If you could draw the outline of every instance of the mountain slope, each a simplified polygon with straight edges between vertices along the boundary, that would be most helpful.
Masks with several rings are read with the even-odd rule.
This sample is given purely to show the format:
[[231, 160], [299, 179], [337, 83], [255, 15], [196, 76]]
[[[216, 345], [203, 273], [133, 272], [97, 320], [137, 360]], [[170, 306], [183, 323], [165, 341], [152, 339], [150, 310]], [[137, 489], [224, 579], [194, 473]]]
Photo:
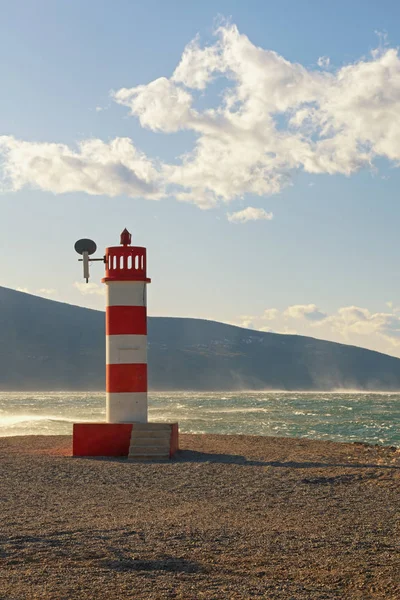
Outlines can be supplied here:
[[[153, 317], [149, 319], [149, 388], [161, 390], [229, 390], [250, 389], [325, 390], [343, 388], [378, 390], [400, 390], [400, 359], [360, 348], [299, 336], [257, 332], [219, 323], [197, 319]], [[104, 313], [49, 300], [0, 287], [0, 390], [104, 389]]]

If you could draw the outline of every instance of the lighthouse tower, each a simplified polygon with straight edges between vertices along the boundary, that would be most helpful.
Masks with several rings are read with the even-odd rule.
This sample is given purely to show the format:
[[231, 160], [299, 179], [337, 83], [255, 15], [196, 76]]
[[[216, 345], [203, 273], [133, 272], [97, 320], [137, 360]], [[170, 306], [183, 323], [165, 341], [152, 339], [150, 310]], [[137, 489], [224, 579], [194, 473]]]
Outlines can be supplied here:
[[110, 423], [146, 423], [148, 419], [147, 398], [147, 302], [146, 285], [151, 282], [146, 273], [146, 248], [131, 245], [131, 235], [125, 228], [120, 237], [121, 246], [107, 247], [105, 257], [106, 273], [102, 281], [107, 285], [106, 321], [106, 421]]
[[146, 273], [146, 248], [131, 245], [131, 234], [125, 228], [120, 237], [120, 245], [107, 247], [103, 258], [91, 258], [98, 246], [92, 240], [86, 239], [78, 240], [75, 245], [75, 250], [82, 256], [84, 277], [87, 283], [89, 279], [89, 261], [100, 261], [105, 263], [105, 276], [102, 280], [107, 289], [106, 315], [106, 422], [73, 423], [73, 456], [125, 456], [135, 460], [151, 460], [171, 458], [178, 449], [178, 423], [148, 422], [147, 389], [147, 284], [151, 282]]

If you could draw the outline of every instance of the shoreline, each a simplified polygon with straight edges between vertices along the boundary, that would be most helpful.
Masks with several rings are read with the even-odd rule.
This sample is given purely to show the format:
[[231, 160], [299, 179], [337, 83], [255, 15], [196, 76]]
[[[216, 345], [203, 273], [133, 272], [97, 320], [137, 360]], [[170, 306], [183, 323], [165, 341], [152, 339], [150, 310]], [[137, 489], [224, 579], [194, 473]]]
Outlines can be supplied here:
[[[39, 454], [46, 451], [49, 455], [58, 456], [72, 457], [72, 435], [60, 434], [36, 434], [20, 435], [12, 435], [0, 436], [0, 457], [4, 449], [2, 442], [9, 439], [11, 443], [6, 450], [7, 453], [16, 454]], [[341, 441], [315, 438], [301, 437], [277, 436], [250, 434], [233, 434], [185, 433], [179, 432], [179, 439], [194, 438], [229, 438], [230, 440], [245, 438], [250, 442], [252, 440], [279, 440], [284, 444], [286, 443], [290, 445], [297, 442], [306, 442], [326, 445], [329, 447], [336, 446], [363, 447], [367, 449], [373, 449], [385, 451], [392, 453], [397, 453], [400, 464], [400, 446], [392, 444], [386, 444], [366, 442], [362, 440], [352, 441]], [[187, 451], [186, 446], [182, 450]], [[33, 446], [29, 441], [33, 441]], [[106, 457], [98, 457], [105, 459]], [[123, 456], [120, 460], [124, 460]]]
[[[239, 438], [279, 440], [290, 443], [299, 441], [331, 445], [361, 446], [367, 448], [375, 448], [400, 453], [400, 447], [393, 444], [386, 444], [366, 442], [362, 440], [350, 441], [340, 441], [336, 440], [302, 437], [276, 436], [253, 434], [239, 434], [233, 433], [229, 434], [219, 433], [189, 433], [179, 432], [179, 437], [185, 439], [190, 437], [223, 438]], [[54, 449], [55, 455], [60, 455], [61, 448], [64, 448], [65, 452], [64, 456], [72, 456], [72, 435], [62, 434], [19, 434], [15, 435], [0, 435], [0, 457], [2, 449], [1, 442], [4, 440], [21, 440], [21, 453], [36, 454], [41, 446], [41, 440], [48, 439], [49, 444], [44, 444], [50, 450]], [[31, 446], [26, 446], [27, 440], [36, 440], [35, 446], [38, 446], [35, 451]], [[12, 444], [13, 450], [8, 450], [16, 454], [18, 444]], [[60, 446], [57, 452], [56, 440], [60, 440]]]
[[[149, 389], [147, 394], [164, 394], [187, 393], [199, 394], [201, 393], [212, 394], [210, 393], [221, 394], [266, 393], [273, 393], [320, 394], [372, 394], [382, 395], [389, 394], [400, 394], [400, 389], [373, 390], [352, 388], [314, 389], [274, 389], [266, 388], [264, 389], [246, 389], [228, 390], [224, 389], [220, 390], [210, 389], [179, 389], [163, 390]], [[31, 394], [38, 393], [75, 393], [82, 394], [86, 393], [107, 394], [103, 389], [48, 389], [0, 389], [0, 394], [11, 393], [27, 393]]]
[[70, 600], [124, 598], [155, 600], [174, 597], [184, 600], [262, 598], [286, 600], [384, 600], [400, 597], [400, 537], [398, 513], [400, 504], [400, 451], [391, 447], [318, 440], [238, 435], [180, 434], [180, 454], [167, 462], [137, 462], [122, 458], [74, 458], [65, 453], [71, 448], [71, 436], [17, 436], [0, 438], [0, 498], [3, 506], [0, 515], [2, 574], [0, 581], [0, 597], [10, 599]]

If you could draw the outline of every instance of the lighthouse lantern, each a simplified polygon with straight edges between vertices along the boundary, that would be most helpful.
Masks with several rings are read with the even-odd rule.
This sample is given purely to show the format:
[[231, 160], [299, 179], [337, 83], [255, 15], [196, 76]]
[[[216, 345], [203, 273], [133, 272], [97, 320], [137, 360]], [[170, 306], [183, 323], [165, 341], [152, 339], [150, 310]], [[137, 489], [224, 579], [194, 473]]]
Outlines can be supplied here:
[[131, 235], [127, 229], [125, 228], [121, 234], [120, 239], [120, 244], [126, 246], [131, 244]]

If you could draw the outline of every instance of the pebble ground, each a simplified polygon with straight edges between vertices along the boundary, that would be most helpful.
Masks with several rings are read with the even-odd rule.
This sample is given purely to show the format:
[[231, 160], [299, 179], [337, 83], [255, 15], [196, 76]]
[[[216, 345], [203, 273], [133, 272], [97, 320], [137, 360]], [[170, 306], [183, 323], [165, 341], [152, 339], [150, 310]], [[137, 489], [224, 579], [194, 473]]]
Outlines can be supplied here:
[[181, 435], [181, 451], [173, 461], [153, 463], [129, 462], [125, 459], [71, 458], [71, 439], [64, 436], [37, 436], [0, 439], [0, 600], [181, 599], [185, 600], [257, 598], [295, 600], [400, 600], [400, 452], [394, 448], [284, 438], [210, 435]]

